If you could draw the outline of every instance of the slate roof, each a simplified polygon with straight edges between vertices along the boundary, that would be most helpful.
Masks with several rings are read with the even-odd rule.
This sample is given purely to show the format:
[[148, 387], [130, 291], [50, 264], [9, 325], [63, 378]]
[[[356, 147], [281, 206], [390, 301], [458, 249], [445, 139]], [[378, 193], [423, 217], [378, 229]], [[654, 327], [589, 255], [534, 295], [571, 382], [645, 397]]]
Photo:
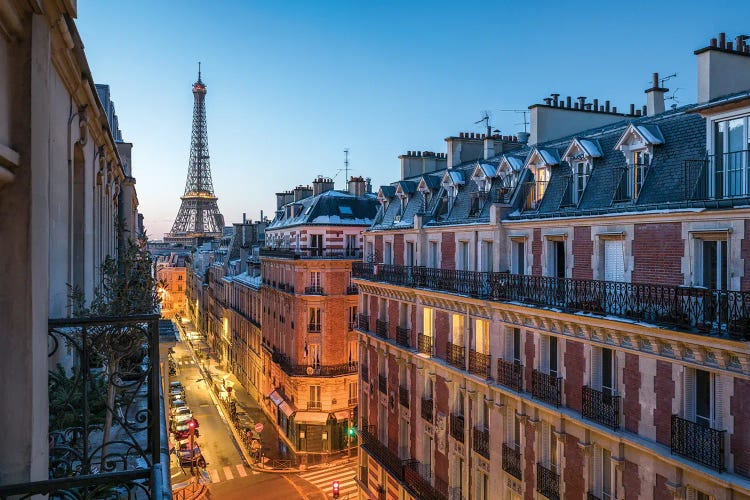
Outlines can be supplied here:
[[303, 225], [333, 225], [356, 226], [370, 226], [373, 222], [378, 210], [378, 202], [375, 195], [355, 196], [347, 192], [334, 190], [330, 190], [323, 193], [300, 200], [283, 206], [277, 211], [274, 219], [265, 230], [267, 231]]

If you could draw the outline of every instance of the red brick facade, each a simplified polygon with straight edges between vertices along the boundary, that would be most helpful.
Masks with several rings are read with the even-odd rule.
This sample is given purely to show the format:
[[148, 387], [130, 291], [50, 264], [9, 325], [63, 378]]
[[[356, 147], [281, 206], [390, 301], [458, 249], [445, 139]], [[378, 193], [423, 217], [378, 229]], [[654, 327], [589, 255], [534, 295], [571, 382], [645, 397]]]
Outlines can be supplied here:
[[454, 235], [453, 233], [442, 232], [441, 249], [441, 267], [444, 269], [455, 269], [455, 251], [456, 245]]
[[566, 435], [564, 441], [565, 465], [563, 477], [566, 498], [584, 498], [587, 491], [584, 481], [585, 473], [585, 459], [583, 451], [578, 443], [578, 438], [571, 435]]
[[636, 224], [634, 230], [633, 250], [634, 266], [632, 273], [632, 283], [658, 283], [668, 285], [681, 285], [685, 282], [681, 269], [681, 260], [684, 254], [684, 241], [681, 235], [681, 223], [673, 223], [645, 224]]
[[541, 229], [535, 228], [533, 231], [533, 239], [531, 243], [531, 250], [533, 259], [532, 270], [532, 275], [538, 276], [542, 276], [542, 248], [543, 242], [541, 233]]
[[672, 376], [672, 366], [669, 362], [658, 360], [656, 374], [654, 381], [656, 407], [654, 413], [654, 424], [656, 428], [656, 440], [661, 444], [670, 445], [671, 429], [672, 401], [675, 395], [675, 383]]
[[567, 406], [577, 411], [581, 411], [582, 395], [582, 388], [584, 384], [584, 375], [585, 359], [583, 349], [583, 344], [576, 342], [570, 342], [566, 341], [564, 360], [566, 372], [564, 387], [565, 395], [565, 401]]
[[592, 261], [593, 249], [593, 242], [591, 239], [591, 228], [588, 226], [575, 226], [572, 245], [573, 249], [574, 265], [572, 273], [572, 278], [577, 279], [593, 279]]
[[730, 400], [730, 412], [734, 417], [734, 426], [735, 432], [731, 435], [730, 444], [730, 451], [735, 455], [735, 470], [749, 478], [750, 476], [750, 432], [747, 430], [750, 429], [750, 380], [745, 379], [735, 378], [733, 395]]
[[624, 425], [626, 430], [637, 433], [641, 416], [641, 409], [639, 393], [641, 385], [641, 375], [639, 365], [639, 357], [635, 354], [629, 353], [625, 353], [625, 363], [623, 371], [624, 385], [626, 397], [623, 399], [624, 403], [623, 405]]

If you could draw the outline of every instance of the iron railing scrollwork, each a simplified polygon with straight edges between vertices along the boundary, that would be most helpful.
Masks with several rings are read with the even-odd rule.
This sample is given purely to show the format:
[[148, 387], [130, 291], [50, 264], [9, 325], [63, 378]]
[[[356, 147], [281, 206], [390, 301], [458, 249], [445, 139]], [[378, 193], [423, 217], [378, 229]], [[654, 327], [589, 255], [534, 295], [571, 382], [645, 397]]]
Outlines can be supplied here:
[[370, 319], [369, 315], [368, 315], [360, 313], [358, 315], [358, 327], [361, 331], [365, 332], [369, 331], [369, 323]]
[[311, 285], [313, 286], [309, 286], [305, 287], [305, 295], [325, 295], [324, 290], [321, 286], [317, 285]]
[[532, 370], [532, 396], [551, 405], [560, 406], [561, 402], [561, 392], [562, 378], [552, 375], [544, 373], [538, 370]]
[[410, 329], [405, 327], [397, 326], [396, 329], [396, 342], [400, 345], [409, 348], [410, 346]]
[[537, 492], [551, 500], [560, 500], [559, 474], [554, 466], [546, 466], [538, 462], [537, 467], [537, 483], [536, 488]]
[[490, 368], [491, 364], [489, 354], [485, 354], [472, 349], [469, 350], [469, 371], [473, 374], [486, 379], [491, 379], [491, 372]]
[[418, 352], [432, 356], [433, 354], [433, 346], [432, 337], [430, 336], [420, 333], [417, 335], [418, 343]]
[[515, 362], [510, 362], [502, 359], [498, 359], [497, 365], [497, 382], [518, 392], [523, 391], [523, 365]]
[[446, 348], [446, 361], [451, 365], [462, 370], [466, 369], [465, 368], [465, 347], [460, 345], [453, 344], [452, 342], [448, 342]]
[[384, 320], [376, 319], [376, 334], [381, 337], [384, 338], [388, 338], [388, 322]]
[[408, 388], [403, 386], [399, 386], [399, 404], [404, 407], [408, 409], [410, 405], [409, 390]]
[[421, 417], [425, 420], [431, 423], [433, 422], [434, 401], [432, 398], [422, 397], [421, 400]]
[[484, 429], [473, 428], [473, 450], [485, 458], [489, 459], [489, 429], [483, 428]]
[[719, 430], [682, 418], [677, 415], [672, 415], [671, 422], [671, 452], [722, 473], [725, 469], [725, 430]]
[[409, 487], [417, 494], [417, 498], [428, 500], [447, 500], [447, 484], [436, 480], [434, 487], [430, 482], [429, 470], [426, 464], [422, 464], [416, 460], [407, 460], [404, 464], [404, 480]]
[[582, 387], [582, 416], [614, 430], [620, 429], [620, 410], [621, 396], [611, 394], [610, 392], [599, 391], [588, 386]]
[[745, 149], [707, 156], [703, 159], [692, 159], [683, 161], [685, 196], [685, 200], [718, 200], [750, 197], [750, 189], [744, 176], [750, 164], [750, 150]]
[[521, 457], [519, 445], [511, 445], [504, 443], [502, 446], [502, 466], [503, 470], [519, 480], [522, 480]]
[[465, 420], [463, 415], [451, 413], [450, 416], [450, 436], [460, 442], [464, 443], [464, 438]]

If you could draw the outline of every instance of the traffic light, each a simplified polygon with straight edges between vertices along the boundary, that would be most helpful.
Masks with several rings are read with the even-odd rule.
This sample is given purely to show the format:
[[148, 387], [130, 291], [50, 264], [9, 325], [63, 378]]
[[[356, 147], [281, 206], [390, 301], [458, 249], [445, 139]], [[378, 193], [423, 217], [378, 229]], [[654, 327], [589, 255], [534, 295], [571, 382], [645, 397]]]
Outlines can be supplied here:
[[354, 437], [356, 432], [356, 431], [355, 427], [351, 426], [347, 428], [347, 435], [350, 437]]
[[338, 481], [334, 481], [332, 485], [332, 490], [333, 498], [335, 499], [339, 498], [340, 490], [340, 486]]
[[195, 427], [195, 421], [192, 419], [188, 421], [188, 425], [190, 429], [194, 429]]

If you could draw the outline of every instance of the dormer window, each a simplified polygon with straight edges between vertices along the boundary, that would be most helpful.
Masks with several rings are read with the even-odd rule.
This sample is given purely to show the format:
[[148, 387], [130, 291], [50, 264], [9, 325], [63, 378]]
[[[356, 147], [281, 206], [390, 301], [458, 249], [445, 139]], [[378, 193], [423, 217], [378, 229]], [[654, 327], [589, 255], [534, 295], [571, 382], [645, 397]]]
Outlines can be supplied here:
[[575, 161], [573, 164], [572, 202], [574, 204], [578, 204], [583, 194], [591, 174], [591, 163], [588, 161]]
[[713, 153], [710, 164], [709, 179], [709, 191], [717, 198], [748, 196], [750, 192], [748, 188], [750, 181], [750, 135], [748, 117], [742, 117], [714, 122]]
[[598, 141], [591, 139], [577, 138], [572, 141], [561, 160], [567, 161], [570, 165], [572, 170], [572, 177], [566, 194], [567, 204], [577, 205], [580, 201], [584, 192], [591, 174], [594, 158], [602, 158], [601, 148]]
[[617, 180], [616, 190], [614, 198], [615, 202], [637, 200], [640, 195], [651, 163], [654, 147], [663, 144], [665, 140], [658, 126], [654, 125], [638, 125], [630, 124], [614, 148], [623, 152], [627, 165], [621, 169], [621, 174]]

